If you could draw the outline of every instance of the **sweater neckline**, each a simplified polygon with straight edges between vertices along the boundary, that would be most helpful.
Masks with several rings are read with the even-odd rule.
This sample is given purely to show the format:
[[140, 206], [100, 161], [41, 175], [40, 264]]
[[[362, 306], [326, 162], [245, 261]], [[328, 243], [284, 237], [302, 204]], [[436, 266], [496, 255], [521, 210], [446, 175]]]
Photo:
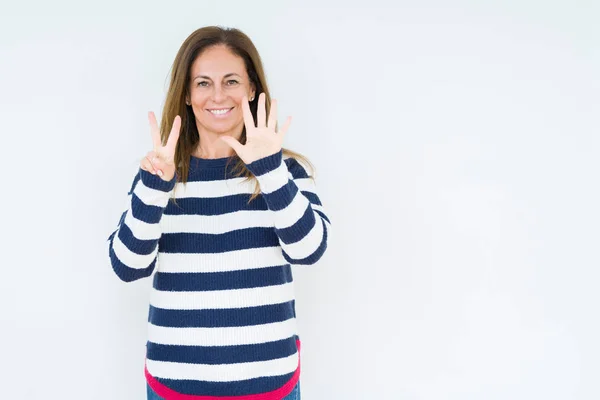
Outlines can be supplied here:
[[202, 158], [190, 155], [190, 169], [197, 170], [197, 169], [216, 168], [224, 168], [227, 164], [230, 159], [230, 165], [234, 165], [237, 159], [237, 155], [233, 155], [229, 157], [216, 158], [212, 159]]

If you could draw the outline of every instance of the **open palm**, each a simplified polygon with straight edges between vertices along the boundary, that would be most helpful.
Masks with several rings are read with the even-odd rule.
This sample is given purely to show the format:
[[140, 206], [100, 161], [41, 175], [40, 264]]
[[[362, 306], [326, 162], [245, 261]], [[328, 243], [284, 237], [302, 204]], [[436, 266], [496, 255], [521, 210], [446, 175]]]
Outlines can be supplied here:
[[291, 123], [291, 117], [288, 117], [283, 127], [276, 132], [277, 120], [277, 100], [272, 100], [268, 122], [266, 119], [266, 106], [265, 108], [266, 97], [264, 93], [260, 93], [258, 101], [257, 120], [255, 124], [246, 95], [242, 100], [242, 108], [246, 130], [246, 143], [243, 145], [236, 139], [230, 136], [222, 136], [221, 139], [234, 149], [239, 157], [243, 160], [245, 164], [249, 164], [257, 160], [271, 155], [280, 151], [282, 147], [284, 137]]

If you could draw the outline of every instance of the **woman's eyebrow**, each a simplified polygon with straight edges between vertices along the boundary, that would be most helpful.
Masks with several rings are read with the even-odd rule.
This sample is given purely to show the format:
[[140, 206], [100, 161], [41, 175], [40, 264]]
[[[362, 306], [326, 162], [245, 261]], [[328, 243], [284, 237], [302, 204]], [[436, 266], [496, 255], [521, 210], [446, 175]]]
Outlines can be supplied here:
[[[194, 78], [194, 79], [201, 78], [208, 79], [210, 80], [211, 78], [207, 76], [203, 75], [199, 75], [195, 77]], [[224, 78], [226, 78], [235, 75], [240, 76], [239, 74], [235, 73], [229, 73], [224, 76]]]

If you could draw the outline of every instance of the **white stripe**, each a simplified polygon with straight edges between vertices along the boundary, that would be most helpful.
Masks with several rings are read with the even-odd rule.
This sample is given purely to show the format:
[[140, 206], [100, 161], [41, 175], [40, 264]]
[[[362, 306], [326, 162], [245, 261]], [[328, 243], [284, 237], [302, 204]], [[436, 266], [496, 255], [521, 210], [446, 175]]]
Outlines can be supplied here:
[[158, 190], [153, 189], [148, 187], [144, 185], [143, 181], [140, 179], [136, 184], [133, 192], [144, 204], [158, 206], [164, 208], [167, 206], [171, 192], [165, 192]]
[[283, 209], [276, 211], [274, 211], [276, 223], [275, 226], [280, 229], [289, 227], [295, 224], [302, 217], [310, 203], [306, 197], [301, 193], [297, 192], [289, 205]]
[[194, 253], [190, 254], [182, 253], [160, 253], [158, 259], [158, 271], [165, 272], [179, 273], [186, 272], [219, 272], [263, 268], [280, 265], [288, 264], [284, 257], [280, 246], [272, 246], [274, 247], [254, 248], [221, 253]]
[[163, 215], [160, 224], [162, 233], [196, 233], [221, 234], [237, 230], [254, 227], [274, 227], [274, 218], [273, 211], [267, 210], [244, 210], [218, 215]]
[[135, 238], [142, 240], [157, 240], [161, 237], [161, 232], [160, 225], [156, 223], [150, 224], [135, 218], [131, 210], [128, 210], [124, 222], [132, 232]]
[[282, 162], [278, 167], [271, 171], [265, 174], [261, 175], [257, 177], [260, 183], [260, 188], [262, 193], [267, 194], [271, 193], [275, 191], [283, 186], [287, 184], [290, 179], [290, 174], [287, 169], [286, 164]]
[[180, 363], [158, 361], [147, 359], [146, 364], [149, 372], [152, 376], [169, 379], [185, 380], [183, 379], [219, 382], [228, 382], [245, 380], [269, 376], [275, 376], [287, 374], [295, 371], [298, 366], [298, 352], [286, 357], [273, 360], [231, 364], [208, 365], [204, 364]]
[[323, 225], [319, 215], [315, 213], [315, 225], [304, 238], [297, 242], [282, 245], [288, 256], [294, 259], [302, 259], [308, 257], [316, 251], [321, 244], [323, 237]]
[[148, 267], [152, 263], [156, 256], [158, 251], [158, 247], [157, 245], [153, 252], [147, 255], [140, 255], [133, 252], [122, 243], [118, 236], [118, 231], [113, 238], [113, 249], [118, 259], [124, 264], [128, 267], [134, 269], [142, 269]]
[[298, 187], [300, 191], [305, 191], [310, 192], [316, 195], [317, 195], [317, 191], [315, 183], [313, 179], [309, 178], [297, 178], [293, 180], [295, 181], [294, 182]]
[[286, 321], [257, 325], [234, 327], [208, 328], [188, 328], [190, 327], [180, 328], [157, 326], [149, 322], [148, 325], [148, 340], [154, 343], [170, 345], [197, 346], [227, 346], [264, 343], [285, 339], [295, 335], [297, 331], [297, 323], [295, 318], [291, 318]]
[[163, 291], [152, 288], [150, 294], [150, 304], [159, 308], [175, 310], [194, 310], [217, 309], [226, 309], [250, 307], [283, 303], [294, 299], [294, 290], [293, 281], [283, 284], [263, 287], [236, 289], [201, 291]]
[[182, 183], [177, 183], [174, 192], [174, 197], [179, 198], [215, 198], [239, 194], [254, 193], [254, 183], [251, 181], [244, 182], [246, 178], [242, 177], [236, 177], [225, 180], [207, 181], [188, 181], [185, 185]]

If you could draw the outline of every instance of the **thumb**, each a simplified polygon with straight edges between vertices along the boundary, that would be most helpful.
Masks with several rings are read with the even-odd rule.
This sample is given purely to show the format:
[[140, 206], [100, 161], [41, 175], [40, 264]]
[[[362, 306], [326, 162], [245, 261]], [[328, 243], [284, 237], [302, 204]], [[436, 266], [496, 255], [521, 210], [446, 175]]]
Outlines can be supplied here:
[[228, 136], [221, 136], [220, 139], [226, 143], [231, 147], [232, 147], [237, 154], [242, 158], [241, 155], [243, 152], [243, 146], [239, 141], [232, 137]]

